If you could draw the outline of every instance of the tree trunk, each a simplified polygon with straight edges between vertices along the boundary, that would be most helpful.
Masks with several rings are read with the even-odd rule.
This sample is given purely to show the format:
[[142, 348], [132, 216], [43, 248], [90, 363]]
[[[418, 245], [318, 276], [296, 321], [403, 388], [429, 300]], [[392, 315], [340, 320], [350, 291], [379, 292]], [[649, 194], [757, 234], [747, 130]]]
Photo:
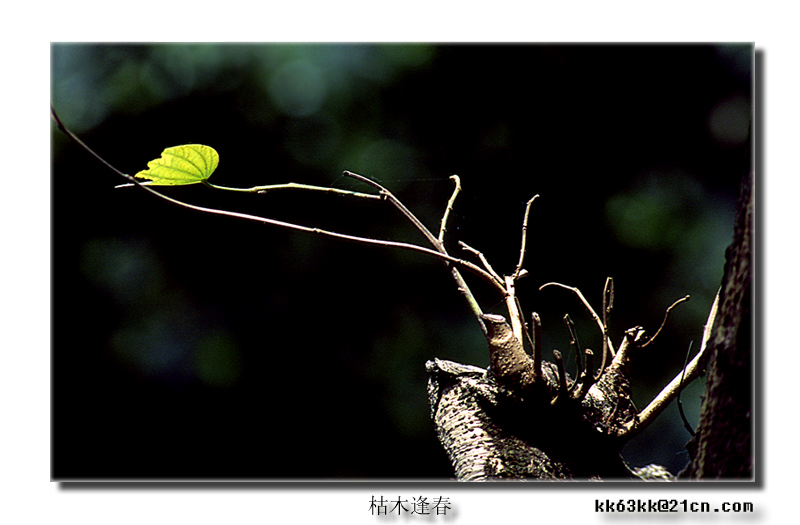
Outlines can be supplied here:
[[688, 445], [691, 461], [680, 476], [692, 479], [753, 478], [753, 458], [752, 435], [753, 421], [752, 400], [753, 388], [752, 271], [753, 204], [753, 174], [750, 170], [742, 180], [734, 232], [734, 241], [726, 252], [726, 263], [717, 315], [713, 329], [707, 367], [708, 379], [697, 432]]

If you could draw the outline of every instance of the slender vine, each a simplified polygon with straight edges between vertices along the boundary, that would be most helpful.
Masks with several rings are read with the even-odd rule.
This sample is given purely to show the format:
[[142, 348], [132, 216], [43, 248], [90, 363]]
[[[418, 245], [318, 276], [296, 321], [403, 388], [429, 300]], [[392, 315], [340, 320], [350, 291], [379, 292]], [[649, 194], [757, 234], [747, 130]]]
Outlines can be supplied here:
[[420, 253], [438, 258], [447, 263], [456, 282], [459, 291], [465, 298], [485, 335], [486, 331], [481, 317], [482, 311], [458, 269], [462, 268], [480, 277], [494, 287], [503, 295], [507, 290], [496, 280], [495, 276], [470, 261], [451, 256], [444, 247], [443, 239], [447, 220], [460, 187], [460, 181], [455, 176], [456, 190], [447, 205], [442, 221], [439, 238], [435, 237], [409, 209], [386, 188], [371, 179], [348, 171], [343, 172], [345, 176], [353, 178], [371, 186], [379, 191], [378, 195], [293, 183], [259, 186], [248, 188], [233, 188], [216, 185], [204, 180], [199, 181], [209, 188], [228, 191], [251, 193], [262, 193], [287, 189], [322, 192], [359, 198], [387, 201], [396, 207], [425, 237], [433, 245], [433, 249], [409, 243], [351, 235], [250, 214], [195, 205], [169, 196], [153, 188], [152, 184], [125, 173], [118, 169], [96, 152], [65, 126], [51, 105], [51, 116], [58, 129], [115, 173], [128, 181], [124, 186], [135, 186], [161, 199], [178, 206], [200, 212], [258, 222], [269, 225], [359, 243], [400, 249]]

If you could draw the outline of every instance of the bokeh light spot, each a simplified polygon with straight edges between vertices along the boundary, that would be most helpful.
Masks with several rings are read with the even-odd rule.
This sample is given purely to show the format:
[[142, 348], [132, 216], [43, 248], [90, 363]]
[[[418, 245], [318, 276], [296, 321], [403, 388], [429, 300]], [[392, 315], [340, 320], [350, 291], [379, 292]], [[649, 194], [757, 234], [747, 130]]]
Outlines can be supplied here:
[[287, 63], [279, 67], [270, 79], [268, 89], [270, 96], [278, 109], [289, 116], [298, 117], [306, 117], [312, 115], [318, 111], [325, 99], [326, 93], [325, 79], [319, 67], [310, 61], [303, 59], [299, 59]]
[[741, 96], [732, 96], [717, 103], [712, 110], [708, 119], [708, 129], [714, 140], [719, 144], [725, 146], [737, 146], [743, 144], [747, 138], [750, 115], [750, 106], [746, 98]]

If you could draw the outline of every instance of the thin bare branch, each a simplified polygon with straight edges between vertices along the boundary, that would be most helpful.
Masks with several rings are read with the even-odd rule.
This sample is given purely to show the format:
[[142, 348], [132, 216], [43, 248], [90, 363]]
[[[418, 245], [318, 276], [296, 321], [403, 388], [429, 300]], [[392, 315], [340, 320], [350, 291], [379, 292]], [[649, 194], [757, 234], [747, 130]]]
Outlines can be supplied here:
[[561, 400], [567, 399], [568, 393], [566, 373], [561, 354], [558, 350], [553, 350], [554, 361], [557, 369], [559, 382], [558, 387], [558, 392], [555, 398], [551, 401], [551, 405], [554, 405]]
[[[372, 200], [384, 200], [385, 197], [381, 195], [370, 194], [330, 187], [326, 187], [297, 183], [293, 182], [261, 186], [256, 186], [249, 188], [236, 188], [218, 185], [211, 183], [207, 180], [202, 180], [201, 183], [205, 186], [214, 189], [233, 192], [264, 194], [275, 191], [288, 189], [291, 190], [299, 190], [334, 194], [343, 196], [347, 196]], [[123, 188], [137, 186], [132, 183], [119, 184], [114, 188]], [[143, 181], [140, 185], [149, 185], [153, 181]]]
[[143, 186], [144, 189], [169, 202], [185, 208], [207, 213], [248, 220], [285, 228], [359, 243], [400, 249], [430, 255], [469, 270], [490, 283], [494, 283], [492, 276], [473, 263], [452, 257], [434, 250], [420, 246], [402, 242], [376, 239], [345, 234], [313, 227], [309, 227], [254, 215], [199, 206], [184, 202], [165, 195], [147, 186]]
[[495, 271], [490, 264], [486, 258], [483, 253], [471, 247], [462, 241], [458, 241], [459, 246], [464, 250], [469, 252], [477, 256], [484, 266], [484, 267], [496, 280], [498, 284], [503, 285], [504, 281]]
[[594, 366], [593, 359], [593, 352], [589, 349], [585, 349], [585, 368], [581, 376], [580, 386], [577, 390], [573, 397], [575, 400], [580, 401], [584, 398], [590, 388], [595, 382], [593, 366]]
[[645, 332], [643, 328], [639, 326], [636, 326], [625, 331], [622, 342], [610, 366], [623, 366], [629, 359], [629, 354], [632, 348], [633, 347], [638, 346], [639, 340], [644, 336]]
[[284, 228], [360, 243], [401, 249], [433, 256], [452, 264], [469, 270], [496, 287], [501, 293], [505, 293], [505, 289], [496, 283], [492, 275], [471, 262], [452, 257], [445, 253], [420, 246], [401, 242], [374, 239], [349, 235], [300, 225], [254, 215], [193, 205], [168, 196], [139, 181], [134, 177], [119, 170], [104, 159], [67, 128], [63, 124], [51, 106], [51, 115], [59, 130], [63, 132], [85, 150], [110, 169], [136, 186], [166, 201], [181, 207], [207, 213], [253, 221]]
[[672, 309], [676, 307], [677, 305], [690, 299], [690, 295], [686, 295], [686, 296], [676, 301], [671, 305], [667, 309], [663, 320], [661, 325], [656, 332], [648, 341], [641, 345], [642, 348], [647, 346], [653, 342], [660, 333], [664, 327], [668, 319], [668, 317]]
[[460, 178], [456, 175], [452, 175], [449, 179], [454, 180], [455, 186], [454, 190], [448, 202], [442, 218], [438, 238], [439, 242], [443, 244], [445, 234], [447, 227], [447, 222], [454, 206], [454, 203], [461, 190]]
[[[579, 343], [576, 329], [574, 323], [568, 314], [565, 314], [563, 319], [570, 336], [570, 344], [574, 347], [576, 358], [576, 379], [580, 376], [581, 370], [581, 361], [580, 357], [581, 349]], [[574, 391], [577, 385], [577, 379], [573, 384], [570, 390], [570, 395]]]
[[603, 294], [603, 318], [602, 322], [603, 326], [603, 341], [601, 363], [595, 379], [596, 381], [601, 376], [605, 368], [607, 360], [607, 357], [610, 351], [608, 346], [610, 326], [610, 313], [613, 306], [613, 293], [614, 289], [612, 277], [608, 277], [605, 284]]
[[534, 372], [538, 381], [542, 374], [542, 332], [540, 316], [536, 312], [532, 312], [532, 321], [531, 328], [533, 344], [532, 345], [533, 350]]
[[522, 315], [519, 307], [519, 303], [516, 294], [513, 278], [509, 276], [505, 277], [506, 292], [505, 299], [509, 315], [513, 333], [521, 343], [523, 340]]
[[678, 392], [684, 388], [698, 377], [701, 369], [700, 365], [707, 351], [711, 332], [717, 312], [719, 297], [718, 291], [708, 317], [705, 327], [700, 350], [687, 366], [666, 386], [662, 390], [645, 409], [640, 412], [634, 420], [627, 424], [620, 435], [631, 437], [645, 429], [671, 402], [677, 396]]
[[343, 175], [363, 182], [375, 188], [399, 210], [426, 238], [432, 246], [433, 246], [440, 252], [445, 254], [447, 253], [439, 239], [433, 235], [430, 231], [410, 210], [385, 187], [375, 181], [361, 175], [348, 171], [344, 171]]
[[375, 200], [384, 200], [384, 196], [359, 192], [336, 188], [311, 185], [291, 182], [287, 183], [260, 186], [256, 186], [249, 188], [235, 188], [216, 185], [205, 180], [201, 182], [206, 186], [215, 189], [235, 192], [265, 194], [271, 192], [288, 189], [291, 190], [300, 190], [334, 194], [344, 196]]
[[[348, 171], [344, 171], [343, 175], [358, 180], [379, 190], [380, 194], [384, 196], [416, 227], [437, 251], [449, 257], [443, 243], [431, 233], [429, 229], [398, 199], [387, 189], [377, 182], [358, 174]], [[451, 266], [450, 269], [459, 291], [466, 300], [484, 335], [488, 335], [487, 329], [482, 318], [483, 313], [478, 303], [467, 284], [456, 267]], [[501, 289], [502, 285], [498, 284], [492, 277], [492, 284]], [[484, 271], [481, 273], [493, 277]]]
[[94, 151], [66, 127], [60, 119], [51, 104], [51, 116], [57, 126], [58, 129], [64, 133], [89, 153], [111, 170], [130, 181], [137, 186], [145, 187], [142, 183], [133, 177], [122, 172], [108, 162]]
[[[603, 323], [600, 317], [596, 313], [588, 302], [578, 288], [568, 286], [560, 283], [550, 282], [540, 286], [539, 291], [549, 286], [557, 286], [572, 291], [580, 299], [591, 315], [600, 329], [601, 333], [605, 333]], [[613, 345], [609, 337], [605, 336], [609, 351], [614, 355], [615, 351]]]
[[527, 235], [528, 224], [531, 206], [535, 199], [539, 197], [538, 193], [527, 202], [522, 228], [520, 254], [519, 261], [513, 275], [513, 280], [517, 280], [520, 276], [526, 251]]

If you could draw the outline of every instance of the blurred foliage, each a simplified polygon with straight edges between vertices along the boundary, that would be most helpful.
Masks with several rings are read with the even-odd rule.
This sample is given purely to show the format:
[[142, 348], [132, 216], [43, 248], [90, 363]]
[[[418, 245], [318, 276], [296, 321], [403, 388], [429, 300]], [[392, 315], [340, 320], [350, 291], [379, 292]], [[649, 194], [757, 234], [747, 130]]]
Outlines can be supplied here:
[[[671, 302], [689, 293], [693, 300], [675, 310], [658, 343], [635, 358], [636, 396], [641, 408], [679, 370], [691, 339], [697, 347], [706, 314], [720, 282], [740, 175], [747, 166], [745, 147], [751, 105], [752, 45], [684, 46], [171, 44], [143, 45], [56, 44], [52, 46], [52, 103], [65, 123], [120, 170], [135, 174], [168, 145], [206, 143], [219, 151], [218, 184], [236, 187], [292, 182], [366, 190], [340, 174], [344, 168], [380, 180], [435, 230], [452, 189], [451, 174], [460, 174], [463, 185], [448, 232], [452, 253], [460, 255], [457, 239], [482, 250], [499, 272], [510, 272], [516, 264], [523, 205], [535, 193], [527, 266], [532, 274], [518, 287], [524, 308], [541, 313], [547, 349], [570, 347], [561, 319], [569, 311], [585, 345], [597, 347], [600, 335], [574, 297], [563, 291], [536, 289], [549, 280], [577, 286], [597, 305], [607, 275], [617, 282], [612, 337], [639, 323], [653, 333]], [[441, 263], [408, 253], [354, 245], [191, 212], [161, 203], [133, 188], [113, 189], [121, 181], [53, 129], [53, 370], [54, 476], [63, 477], [447, 478], [451, 471], [434, 435], [426, 399], [424, 363], [433, 356], [486, 367], [485, 342]], [[195, 186], [166, 189], [180, 199], [350, 233], [422, 243], [420, 236], [387, 207], [336, 197], [287, 192], [263, 195], [230, 195]], [[686, 434], [672, 406], [655, 429], [627, 447], [624, 455], [635, 467], [657, 461], [675, 470], [684, 464]], [[487, 310], [502, 312], [502, 299], [478, 281], [474, 291]], [[697, 418], [700, 389], [696, 386], [683, 395], [687, 413]]]

